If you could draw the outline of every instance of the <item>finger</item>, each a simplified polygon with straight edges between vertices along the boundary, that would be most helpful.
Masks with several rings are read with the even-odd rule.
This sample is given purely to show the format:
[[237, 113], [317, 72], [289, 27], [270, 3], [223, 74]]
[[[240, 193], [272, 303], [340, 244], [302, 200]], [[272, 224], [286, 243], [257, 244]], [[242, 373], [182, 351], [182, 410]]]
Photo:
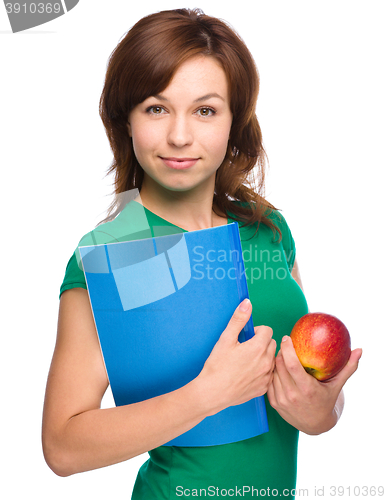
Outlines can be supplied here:
[[268, 355], [271, 356], [272, 356], [273, 368], [275, 365], [275, 356], [277, 348], [277, 344], [275, 339], [271, 338], [270, 342], [268, 346]]
[[276, 341], [273, 339], [271, 339], [267, 349], [267, 353], [268, 359], [271, 359], [271, 364], [268, 373], [270, 373], [272, 378], [275, 370], [276, 364], [275, 351], [276, 353]]
[[251, 315], [252, 311], [252, 305], [249, 299], [245, 299], [237, 308], [233, 314], [226, 328], [223, 332], [220, 338], [222, 342], [228, 342], [233, 345], [234, 344], [238, 344], [238, 337], [241, 331], [247, 323]]
[[[257, 343], [265, 345], [268, 347], [272, 339], [273, 333], [273, 331], [271, 327], [263, 325], [261, 325], [254, 328], [255, 332], [255, 335], [250, 341], [252, 340]], [[276, 347], [276, 343], [274, 340], [275, 344], [275, 348]]]
[[274, 373], [273, 384], [275, 391], [276, 399], [278, 399], [278, 395], [283, 394], [284, 390], [282, 380], [280, 377], [277, 363], [275, 369]]
[[282, 340], [281, 346], [281, 350], [285, 366], [288, 373], [294, 382], [296, 384], [300, 384], [306, 380], [308, 376], [304, 368], [300, 362], [293, 345], [292, 340], [289, 336], [284, 336]]
[[276, 367], [273, 373], [273, 377], [272, 382], [269, 387], [269, 394], [267, 390], [267, 395], [269, 399], [270, 403], [273, 408], [277, 409], [279, 405], [279, 401], [282, 401], [284, 398], [284, 390], [279, 376]]
[[349, 378], [354, 374], [357, 369], [359, 364], [359, 360], [361, 359], [362, 355], [362, 350], [363, 349], [359, 348], [352, 351], [349, 359], [347, 363], [343, 369], [334, 377], [328, 381], [334, 383], [341, 389]]
[[277, 375], [277, 386], [281, 388], [283, 391], [283, 387], [292, 388], [296, 385], [292, 377], [287, 368], [283, 355], [282, 349], [280, 349], [278, 354], [276, 357], [276, 364], [275, 371]]
[[276, 408], [277, 406], [277, 401], [274, 383], [275, 376], [273, 375], [270, 385], [268, 386], [267, 395], [269, 402], [273, 408]]

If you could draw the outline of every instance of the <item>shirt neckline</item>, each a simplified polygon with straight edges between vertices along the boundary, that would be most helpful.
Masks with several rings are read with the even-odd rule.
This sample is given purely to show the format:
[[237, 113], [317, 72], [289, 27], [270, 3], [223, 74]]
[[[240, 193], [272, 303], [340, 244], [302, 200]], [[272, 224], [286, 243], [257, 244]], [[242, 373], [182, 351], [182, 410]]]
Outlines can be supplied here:
[[[163, 221], [163, 222], [167, 222], [168, 224], [181, 230], [185, 232], [191, 232], [187, 230], [178, 226], [163, 218], [159, 216], [150, 210], [140, 203], [134, 200], [131, 201], [133, 201], [144, 208], [146, 212], [150, 213], [153, 216]], [[221, 227], [229, 224], [233, 222], [235, 222], [228, 217], [227, 218], [227, 222], [226, 224], [222, 224], [219, 226], [213, 226], [216, 227]]]

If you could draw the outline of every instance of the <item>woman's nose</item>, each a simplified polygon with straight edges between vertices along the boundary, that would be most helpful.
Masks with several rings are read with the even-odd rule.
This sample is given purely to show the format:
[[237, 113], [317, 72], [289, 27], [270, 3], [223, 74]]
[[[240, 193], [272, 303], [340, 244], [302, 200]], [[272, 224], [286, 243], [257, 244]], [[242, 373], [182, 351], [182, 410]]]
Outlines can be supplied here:
[[168, 143], [177, 147], [181, 147], [192, 144], [193, 140], [193, 131], [191, 126], [187, 117], [181, 116], [176, 116], [170, 121], [168, 133]]

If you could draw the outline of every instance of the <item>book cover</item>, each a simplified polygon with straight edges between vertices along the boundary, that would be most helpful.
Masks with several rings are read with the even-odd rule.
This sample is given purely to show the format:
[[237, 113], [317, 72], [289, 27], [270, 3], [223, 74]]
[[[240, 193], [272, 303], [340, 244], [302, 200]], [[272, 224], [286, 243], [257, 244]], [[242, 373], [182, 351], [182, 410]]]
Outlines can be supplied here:
[[[201, 230], [140, 239], [110, 243], [78, 246], [80, 254], [97, 331], [114, 399], [117, 406], [134, 403], [176, 390], [198, 376], [213, 348], [240, 302], [248, 296], [238, 224], [235, 222], [227, 225]], [[240, 405], [228, 407], [215, 415], [206, 418], [192, 429], [165, 444], [169, 446], [208, 446], [240, 441], [268, 431], [264, 397], [258, 397]], [[252, 316], [239, 337], [240, 343], [254, 336]]]

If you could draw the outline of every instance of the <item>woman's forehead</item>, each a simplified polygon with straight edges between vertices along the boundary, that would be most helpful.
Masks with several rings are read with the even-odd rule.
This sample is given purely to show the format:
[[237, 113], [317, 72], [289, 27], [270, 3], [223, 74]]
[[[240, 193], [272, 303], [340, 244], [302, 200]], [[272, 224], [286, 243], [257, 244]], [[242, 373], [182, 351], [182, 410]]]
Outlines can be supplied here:
[[[220, 64], [215, 58], [207, 56], [197, 56], [187, 60], [180, 65], [175, 72], [172, 79], [162, 93], [165, 94], [170, 90], [175, 90], [184, 89], [193, 93], [198, 90], [201, 95], [196, 97], [198, 98], [202, 95], [209, 94], [222, 94], [227, 92], [228, 84], [226, 75], [224, 70]], [[205, 90], [204, 94], [201, 93]]]
[[229, 82], [226, 74], [220, 62], [215, 57], [203, 55], [197, 55], [188, 59], [179, 65], [175, 71], [167, 86], [160, 90], [150, 91], [147, 96], [143, 98], [141, 103], [152, 97], [154, 97], [166, 103], [181, 98], [187, 99], [198, 104], [211, 99], [217, 99], [221, 101], [229, 102], [230, 96]]

